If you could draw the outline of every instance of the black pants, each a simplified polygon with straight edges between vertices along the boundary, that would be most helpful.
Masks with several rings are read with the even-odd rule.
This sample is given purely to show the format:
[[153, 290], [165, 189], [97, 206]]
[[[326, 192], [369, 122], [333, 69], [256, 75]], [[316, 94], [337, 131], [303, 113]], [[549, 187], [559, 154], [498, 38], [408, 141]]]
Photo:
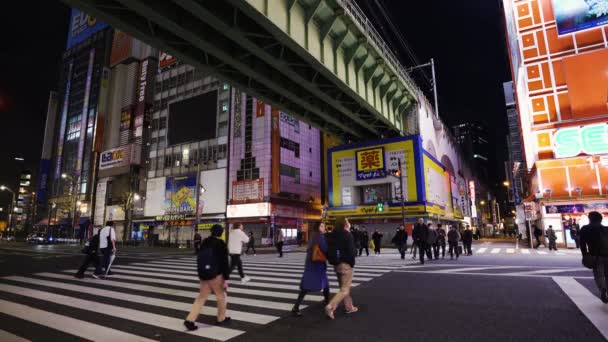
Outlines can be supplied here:
[[84, 260], [82, 264], [77, 272], [77, 275], [84, 275], [85, 272], [89, 266], [89, 265], [93, 264], [97, 270], [98, 266], [99, 268], [99, 258], [97, 254], [98, 253], [91, 253], [86, 255]]
[[366, 244], [365, 246], [362, 245], [359, 250], [359, 256], [361, 256], [364, 249], [365, 249], [367, 257], [368, 255], [369, 257], [369, 248]]
[[243, 270], [243, 268], [240, 254], [230, 254], [231, 261], [230, 264], [230, 274], [236, 268], [238, 268], [238, 271], [241, 278], [245, 277]]
[[283, 257], [283, 246], [284, 242], [282, 241], [280, 241], [276, 243], [276, 248], [279, 255], [279, 257]]
[[194, 244], [195, 251], [195, 255], [198, 255], [199, 250], [200, 252], [201, 241], [195, 241]]
[[250, 249], [252, 249], [254, 254], [257, 254], [255, 249], [254, 244], [248, 244], [246, 249], [245, 254], [248, 255]]
[[464, 249], [465, 254], [468, 255], [472, 255], [472, 241], [463, 241]]
[[536, 246], [535, 244], [534, 248], [538, 248], [542, 243], [541, 244], [540, 237], [538, 236], [535, 237], [536, 241]]
[[449, 254], [452, 259], [455, 253], [457, 259], [459, 258], [458, 243], [457, 241], [453, 241], [452, 243], [450, 240], [449, 245]]
[[374, 250], [375, 254], [381, 254], [381, 244], [379, 240], [378, 242], [374, 241]]
[[97, 265], [96, 269], [95, 274], [100, 275], [101, 273], [102, 275], [104, 270], [107, 270], [108, 266], [109, 266], [112, 253], [112, 248], [110, 247], [106, 248], [100, 249], [102, 253], [101, 260]]
[[578, 237], [577, 237], [572, 240], [574, 240], [576, 245], [576, 249], [579, 249], [580, 247], [580, 241]]
[[433, 253], [432, 248], [433, 250], [432, 244], [425, 244], [425, 246], [424, 250], [428, 259], [431, 260], [433, 259]]
[[418, 243], [418, 248], [419, 258], [421, 263], [424, 264], [424, 260], [425, 254], [427, 251], [427, 245], [423, 243]]
[[446, 253], [446, 245], [445, 241], [441, 242], [436, 243], [435, 250], [435, 258], [437, 259], [439, 256], [439, 252], [441, 249], [441, 254], [442, 258], [444, 258]]
[[[297, 299], [292, 310], [293, 311], [299, 311], [299, 307], [303, 301], [305, 295], [313, 291], [306, 290], [302, 289], [301, 288]], [[322, 290], [324, 298], [324, 303], [325, 305], [329, 304], [329, 287], [326, 288]]]
[[557, 251], [556, 244], [556, 240], [549, 240], [549, 250], [553, 250]]
[[406, 245], [402, 244], [397, 244], [396, 247], [398, 250], [401, 256], [401, 259], [405, 259]]

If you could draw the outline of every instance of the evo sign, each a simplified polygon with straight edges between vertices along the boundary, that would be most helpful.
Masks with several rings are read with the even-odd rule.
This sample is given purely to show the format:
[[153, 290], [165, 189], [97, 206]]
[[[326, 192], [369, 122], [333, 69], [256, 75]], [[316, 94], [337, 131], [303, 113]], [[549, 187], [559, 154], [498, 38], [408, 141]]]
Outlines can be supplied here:
[[564, 158], [576, 156], [582, 153], [590, 155], [604, 154], [608, 153], [608, 124], [596, 124], [578, 127], [573, 127], [563, 128], [556, 131], [554, 137], [554, 154], [556, 158]]

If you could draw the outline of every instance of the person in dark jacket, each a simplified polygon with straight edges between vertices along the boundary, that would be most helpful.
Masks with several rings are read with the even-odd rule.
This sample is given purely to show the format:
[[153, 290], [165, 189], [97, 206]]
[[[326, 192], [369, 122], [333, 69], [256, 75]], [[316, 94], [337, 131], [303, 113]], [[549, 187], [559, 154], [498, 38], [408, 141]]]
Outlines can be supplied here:
[[449, 245], [449, 249], [450, 259], [453, 260], [454, 254], [456, 255], [456, 259], [458, 259], [460, 254], [458, 248], [458, 244], [461, 238], [460, 234], [457, 229], [453, 226], [452, 226], [447, 234], [448, 243]]
[[549, 249], [550, 251], [553, 250], [557, 251], [556, 245], [557, 235], [551, 224], [549, 227], [546, 232], [547, 237], [549, 241]]
[[[191, 331], [198, 329], [198, 327], [195, 323], [203, 306], [210, 293], [215, 294], [217, 305], [217, 318], [216, 325], [223, 325], [229, 322], [232, 318], [226, 316], [226, 310], [227, 306], [226, 297], [227, 280], [229, 279], [230, 269], [228, 258], [228, 249], [226, 244], [221, 238], [223, 231], [223, 227], [216, 224], [211, 229], [211, 236], [203, 240], [197, 261], [197, 265], [200, 282], [200, 292], [194, 302], [191, 310], [184, 322], [184, 326]], [[206, 260], [210, 264], [205, 264]]]
[[338, 221], [334, 230], [328, 240], [328, 261], [333, 265], [338, 281], [340, 289], [325, 307], [325, 313], [330, 319], [334, 319], [334, 312], [339, 304], [344, 301], [345, 308], [347, 314], [351, 314], [357, 312], [358, 308], [353, 305], [352, 298], [350, 294], [355, 263], [355, 257], [356, 251], [353, 237], [349, 232], [350, 224], [347, 218], [342, 222]]
[[443, 229], [441, 224], [437, 224], [437, 230], [438, 236], [436, 244], [437, 248], [435, 253], [435, 257], [438, 258], [439, 256], [439, 249], [441, 249], [441, 253], [442, 259], [445, 258], [446, 250], [446, 231]]
[[99, 242], [99, 235], [97, 232], [87, 243], [84, 248], [82, 252], [86, 255], [82, 264], [76, 274], [73, 276], [80, 279], [84, 278], [84, 274], [88, 267], [92, 264], [97, 268], [99, 267], [99, 258], [98, 254]]
[[379, 233], [380, 232], [376, 229], [374, 233], [372, 235], [372, 239], [374, 243], [374, 251], [377, 255], [381, 254], [381, 247], [383, 234]]
[[570, 233], [571, 238], [575, 241], [576, 247], [578, 250], [580, 247], [580, 230], [579, 225], [575, 223], [571, 226]]
[[247, 248], [246, 249], [245, 254], [248, 255], [250, 248], [253, 252], [254, 256], [256, 256], [255, 243], [255, 241], [254, 236], [252, 231], [248, 232], [249, 240], [247, 244]]
[[589, 224], [581, 228], [580, 233], [580, 248], [584, 259], [589, 257], [594, 261], [593, 270], [594, 279], [600, 292], [600, 297], [603, 303], [608, 303], [608, 227], [601, 225], [603, 218], [600, 213], [595, 211], [588, 214]]
[[355, 244], [356, 249], [357, 249], [358, 251], [361, 246], [361, 236], [360, 232], [356, 227], [352, 227], [350, 230], [350, 232], [353, 237]]
[[[436, 229], [429, 222], [428, 227], [428, 232], [426, 248], [426, 254], [429, 260], [432, 260], [438, 236]], [[434, 258], [437, 259], [437, 257]]]
[[197, 231], [194, 236], [194, 241], [195, 255], [197, 255], [200, 249], [200, 245], [202, 241], [202, 238], [198, 231]]
[[462, 234], [462, 239], [464, 247], [464, 251], [465, 255], [469, 255], [470, 256], [472, 255], [472, 251], [473, 233], [470, 227], [471, 226], [467, 226], [465, 230]]
[[424, 254], [426, 253], [427, 245], [427, 241], [429, 234], [429, 230], [428, 226], [424, 222], [424, 218], [419, 218], [418, 223], [414, 227], [412, 236], [415, 244], [418, 246], [418, 252], [420, 256], [420, 263], [424, 265]]
[[408, 236], [404, 225], [401, 225], [397, 231], [391, 242], [393, 243], [399, 252], [401, 256], [401, 259], [405, 259], [405, 256], [407, 240]]
[[364, 249], [365, 249], [366, 253], [366, 256], [369, 256], [369, 235], [367, 231], [365, 230], [363, 230], [360, 234], [360, 241], [359, 256], [361, 256]]
[[536, 250], [542, 244], [540, 240], [543, 234], [542, 229], [535, 225], [533, 225], [533, 233], [536, 240], [536, 244], [534, 247]]
[[325, 232], [325, 223], [318, 223], [313, 229], [313, 233], [311, 239], [309, 240], [305, 262], [304, 273], [303, 273], [300, 285], [300, 291], [296, 302], [292, 310], [293, 315], [298, 316], [302, 316], [299, 308], [307, 293], [312, 292], [322, 291], [324, 296], [325, 305], [329, 304], [329, 283], [327, 275], [327, 266], [326, 261], [319, 262], [313, 260], [313, 252], [316, 246], [325, 255], [327, 255], [328, 246], [324, 236]]

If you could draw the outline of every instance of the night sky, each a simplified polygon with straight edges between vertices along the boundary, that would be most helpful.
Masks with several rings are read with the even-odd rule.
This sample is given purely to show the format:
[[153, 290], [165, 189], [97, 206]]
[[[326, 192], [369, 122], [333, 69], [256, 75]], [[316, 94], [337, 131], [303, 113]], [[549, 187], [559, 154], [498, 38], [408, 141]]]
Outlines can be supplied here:
[[[434, 56], [437, 66], [441, 117], [450, 125], [473, 120], [484, 122], [489, 128], [489, 135], [496, 148], [496, 158], [493, 162], [494, 168], [490, 171], [497, 179], [502, 177], [502, 161], [506, 154], [505, 137], [507, 133], [502, 84], [510, 79], [510, 75], [502, 28], [502, 13], [499, 7], [499, 0], [472, 0], [462, 1], [440, 0], [415, 1], [395, 0], [381, 0], [410, 47], [422, 64]], [[3, 129], [0, 139], [1, 146], [0, 155], [0, 184], [16, 184], [19, 171], [25, 169], [37, 172], [42, 145], [45, 117], [49, 91], [56, 90], [61, 56], [66, 43], [69, 14], [69, 7], [58, 1], [38, 1], [35, 6], [28, 2], [11, 2], [10, 11], [6, 5], [0, 13], [0, 26], [2, 34], [2, 48], [0, 52], [0, 125]], [[407, 66], [411, 63], [385, 22], [386, 39]], [[369, 0], [361, 6], [374, 21], [373, 13], [379, 14], [374, 0]], [[0, 193], [0, 206], [6, 206], [9, 197]], [[24, 164], [13, 160], [16, 155], [26, 159]], [[421, 88], [430, 86], [422, 83]]]

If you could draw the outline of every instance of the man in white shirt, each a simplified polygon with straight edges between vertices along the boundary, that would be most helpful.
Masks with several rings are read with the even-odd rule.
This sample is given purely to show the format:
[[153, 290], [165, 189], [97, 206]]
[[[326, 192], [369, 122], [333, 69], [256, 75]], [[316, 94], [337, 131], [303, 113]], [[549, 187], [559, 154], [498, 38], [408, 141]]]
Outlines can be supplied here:
[[236, 223], [230, 231], [228, 241], [228, 248], [231, 260], [230, 271], [231, 273], [235, 267], [238, 267], [239, 274], [242, 282], [247, 282], [251, 280], [250, 278], [245, 276], [243, 271], [242, 260], [241, 262], [242, 247], [243, 243], [249, 242], [249, 238], [243, 230], [243, 225], [240, 223]]
[[[102, 269], [107, 270], [110, 263], [111, 256], [116, 252], [116, 234], [113, 221], [107, 221], [106, 226], [102, 228], [99, 232], [99, 248], [102, 253], [102, 262], [98, 264], [98, 267], [94, 273], [93, 277], [97, 279], [102, 274]], [[109, 272], [107, 275], [111, 275], [113, 273]]]

